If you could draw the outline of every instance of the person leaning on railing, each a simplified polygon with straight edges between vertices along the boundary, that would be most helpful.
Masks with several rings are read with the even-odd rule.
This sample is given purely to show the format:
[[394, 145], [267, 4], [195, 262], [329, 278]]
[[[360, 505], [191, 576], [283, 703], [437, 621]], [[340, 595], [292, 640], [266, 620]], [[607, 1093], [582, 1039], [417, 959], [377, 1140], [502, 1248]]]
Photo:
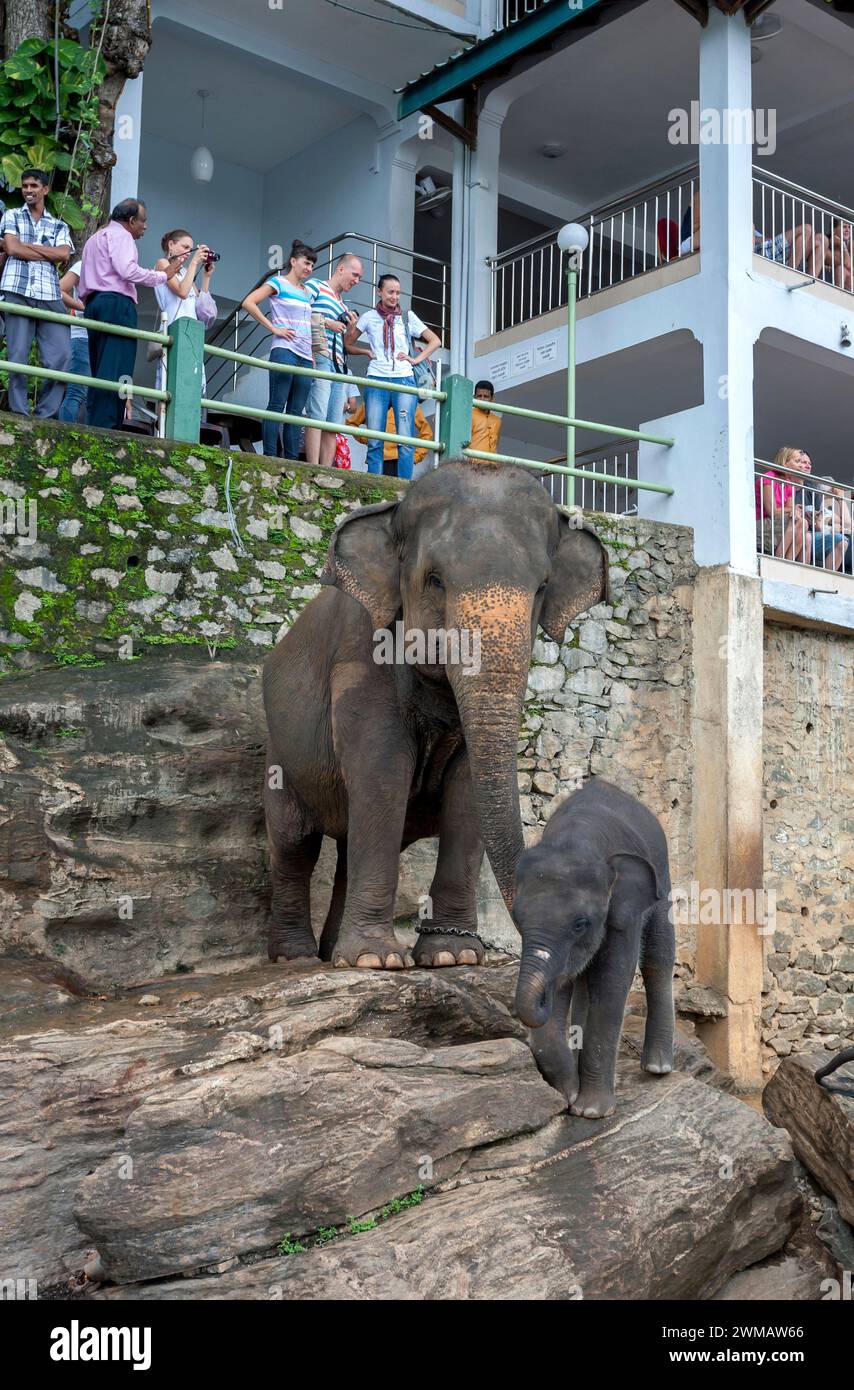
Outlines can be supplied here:
[[[71, 260], [74, 248], [67, 224], [49, 213], [44, 206], [48, 187], [48, 175], [40, 169], [25, 169], [21, 176], [22, 207], [4, 212], [0, 228], [7, 256], [0, 283], [3, 298], [12, 303], [60, 313], [65, 313], [56, 267]], [[43, 367], [56, 371], [66, 371], [71, 354], [70, 332], [66, 325], [27, 317], [22, 314], [7, 314], [6, 319], [7, 358], [9, 362], [27, 363], [34, 336]], [[55, 417], [61, 407], [65, 391], [64, 382], [45, 380], [40, 389], [34, 414], [41, 418]], [[9, 373], [9, 408], [13, 413], [29, 415], [28, 377], [20, 373]]]
[[773, 467], [764, 469], [755, 479], [755, 492], [757, 547], [759, 553], [810, 563], [812, 556], [812, 538], [806, 515], [802, 490], [798, 490], [801, 496], [796, 496], [796, 489], [792, 481], [784, 481], [784, 474], [777, 470], [809, 471], [801, 467], [802, 450], [785, 446], [776, 453]]
[[851, 241], [852, 223], [841, 219], [834, 220], [831, 236], [828, 240], [825, 256], [825, 277], [841, 289], [851, 292], [854, 288], [854, 277], [852, 273]]
[[[147, 231], [146, 205], [138, 199], [127, 198], [113, 208], [109, 222], [90, 237], [83, 249], [78, 297], [85, 305], [86, 317], [106, 323], [135, 329], [137, 325], [137, 284], [153, 287], [166, 283], [167, 272], [145, 269], [139, 266], [136, 243]], [[132, 380], [135, 366], [137, 342], [135, 338], [89, 330], [89, 347], [92, 376], [111, 381]], [[88, 424], [107, 428], [120, 428], [126, 405], [117, 391], [90, 387], [87, 400]]]
[[[365, 389], [365, 404], [368, 429], [384, 432], [390, 406], [394, 412], [396, 434], [412, 437], [413, 419], [416, 397], [390, 388], [394, 385], [416, 386], [413, 368], [426, 360], [440, 347], [440, 339], [410, 309], [405, 316], [401, 306], [401, 286], [397, 275], [385, 274], [378, 283], [379, 297], [375, 308], [364, 313], [345, 335], [345, 347], [350, 354], [370, 356], [367, 376], [376, 380], [377, 385]], [[398, 457], [398, 476], [409, 481], [413, 476], [414, 446], [401, 444]], [[383, 462], [383, 441], [372, 438], [368, 447], [367, 462], [368, 473], [381, 474]], [[420, 353], [413, 353], [413, 341], [416, 337], [426, 344]], [[363, 333], [371, 346], [360, 346], [358, 340]]]
[[[314, 367], [311, 325], [311, 297], [304, 287], [317, 262], [317, 252], [299, 239], [293, 241], [286, 273], [278, 275], [274, 274], [244, 298], [242, 308], [273, 335], [275, 342], [268, 356], [271, 363], [308, 368]], [[313, 378], [282, 371], [270, 371], [268, 410], [296, 416], [303, 415]], [[263, 453], [272, 457], [279, 456], [282, 436], [285, 457], [297, 461], [300, 451], [300, 428], [294, 425], [281, 425], [265, 419], [262, 429]], [[271, 302], [269, 319], [260, 309], [260, 303], [269, 298]]]
[[[312, 300], [314, 364], [317, 369], [342, 375], [340, 383], [318, 378], [312, 381], [304, 414], [309, 418], [336, 424], [342, 423], [349, 388], [346, 381], [346, 354], [344, 348], [344, 334], [357, 320], [357, 314], [349, 309], [342, 299], [343, 294], [353, 289], [360, 282], [363, 272], [363, 263], [354, 253], [345, 253], [338, 261], [328, 280], [311, 277], [306, 281], [305, 288]], [[306, 427], [306, 458], [310, 464], [332, 467], [336, 452], [336, 433]]]

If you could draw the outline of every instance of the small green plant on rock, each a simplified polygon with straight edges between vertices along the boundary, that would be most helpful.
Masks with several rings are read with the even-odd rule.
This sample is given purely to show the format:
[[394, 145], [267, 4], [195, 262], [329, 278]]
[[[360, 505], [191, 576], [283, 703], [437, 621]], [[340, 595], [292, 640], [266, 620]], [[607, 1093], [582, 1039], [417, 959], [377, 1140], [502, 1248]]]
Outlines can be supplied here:
[[284, 1255], [289, 1255], [306, 1252], [307, 1247], [299, 1241], [292, 1241], [289, 1232], [283, 1238], [278, 1247], [279, 1252]]

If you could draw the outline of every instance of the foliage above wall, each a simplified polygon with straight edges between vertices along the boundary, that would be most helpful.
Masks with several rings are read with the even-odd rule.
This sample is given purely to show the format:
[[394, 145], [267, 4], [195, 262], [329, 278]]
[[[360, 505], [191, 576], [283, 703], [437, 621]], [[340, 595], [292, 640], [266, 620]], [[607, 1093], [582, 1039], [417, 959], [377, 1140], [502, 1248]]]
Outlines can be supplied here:
[[56, 43], [30, 37], [0, 67], [0, 170], [7, 189], [18, 190], [23, 169], [30, 165], [58, 175], [63, 188], [50, 194], [51, 211], [65, 220], [74, 231], [83, 227], [88, 209], [78, 201], [91, 160], [92, 134], [98, 126], [99, 88], [107, 69], [98, 49], [88, 49], [65, 37]]

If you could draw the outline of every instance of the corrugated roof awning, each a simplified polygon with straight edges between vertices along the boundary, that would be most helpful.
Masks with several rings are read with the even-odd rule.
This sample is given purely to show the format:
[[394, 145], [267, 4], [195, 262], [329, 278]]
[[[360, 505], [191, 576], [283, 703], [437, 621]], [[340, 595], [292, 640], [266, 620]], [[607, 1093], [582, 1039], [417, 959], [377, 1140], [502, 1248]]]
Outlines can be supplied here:
[[489, 76], [490, 80], [498, 76], [525, 53], [543, 47], [573, 25], [589, 27], [593, 11], [603, 11], [612, 7], [616, 0], [575, 0], [571, 6], [567, 0], [553, 0], [482, 41], [458, 52], [402, 88], [398, 112], [399, 119], [430, 106], [460, 98]]
[[[628, 8], [644, 4], [646, 0], [571, 0], [551, 0], [540, 8], [497, 31], [485, 39], [457, 52], [401, 89], [398, 116], [400, 120], [416, 112], [469, 95], [486, 80], [494, 81], [506, 75], [524, 55], [568, 43], [589, 33]], [[674, 0], [703, 25], [707, 24], [710, 3], [730, 15], [742, 9], [749, 24], [774, 0]]]

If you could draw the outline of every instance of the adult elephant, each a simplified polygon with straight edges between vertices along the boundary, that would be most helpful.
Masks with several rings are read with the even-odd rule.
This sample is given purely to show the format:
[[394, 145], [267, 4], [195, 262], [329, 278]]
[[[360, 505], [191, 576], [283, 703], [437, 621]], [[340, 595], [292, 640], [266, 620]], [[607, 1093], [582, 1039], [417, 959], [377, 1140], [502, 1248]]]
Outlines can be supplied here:
[[[573, 617], [607, 597], [607, 556], [594, 531], [559, 512], [540, 483], [521, 468], [449, 460], [410, 487], [402, 500], [359, 509], [342, 520], [331, 539], [321, 593], [307, 606], [264, 664], [264, 696], [269, 736], [265, 805], [273, 884], [269, 959], [317, 955], [310, 919], [310, 881], [325, 833], [338, 841], [338, 859], [332, 899], [320, 940], [320, 957], [337, 965], [387, 969], [481, 963], [484, 951], [477, 935], [476, 890], [484, 846], [508, 909], [512, 907], [513, 880], [523, 843], [517, 779], [517, 744], [533, 640], [538, 624], [557, 642]], [[430, 894], [432, 914], [411, 955], [395, 940], [392, 923], [400, 851], [415, 840], [438, 835], [440, 847]], [[447, 651], [431, 650], [429, 637], [447, 633]], [[390, 632], [407, 639], [387, 661]]]

